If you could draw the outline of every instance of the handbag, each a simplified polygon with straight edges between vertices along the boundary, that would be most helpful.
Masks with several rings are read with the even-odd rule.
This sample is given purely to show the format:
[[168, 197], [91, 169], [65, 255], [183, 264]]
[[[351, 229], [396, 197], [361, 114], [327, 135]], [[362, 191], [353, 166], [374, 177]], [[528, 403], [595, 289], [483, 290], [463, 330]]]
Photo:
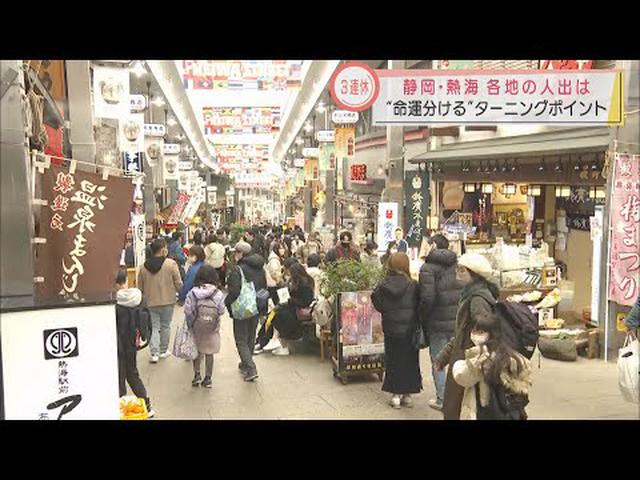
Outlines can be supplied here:
[[188, 326], [186, 320], [178, 329], [177, 329], [174, 342], [173, 355], [179, 358], [187, 360], [195, 360], [198, 356], [198, 351], [193, 333], [193, 332]]
[[416, 322], [416, 325], [412, 337], [412, 344], [415, 349], [419, 350], [427, 348], [429, 344], [428, 338], [425, 333], [420, 322]]
[[636, 337], [634, 340], [631, 334], [627, 334], [623, 347], [619, 350], [617, 366], [618, 372], [618, 384], [624, 400], [634, 403], [640, 403], [640, 342]]
[[253, 283], [246, 281], [243, 271], [241, 267], [236, 267], [240, 270], [241, 280], [241, 290], [239, 296], [231, 305], [232, 315], [234, 319], [247, 319], [258, 315], [257, 296]]

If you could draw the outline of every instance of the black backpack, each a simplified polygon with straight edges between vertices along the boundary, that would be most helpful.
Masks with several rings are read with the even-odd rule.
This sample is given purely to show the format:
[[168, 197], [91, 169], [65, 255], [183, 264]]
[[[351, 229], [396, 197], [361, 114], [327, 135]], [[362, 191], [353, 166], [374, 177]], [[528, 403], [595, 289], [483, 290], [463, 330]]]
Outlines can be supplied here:
[[511, 347], [528, 359], [531, 359], [537, 346], [539, 336], [538, 329], [538, 320], [535, 314], [525, 304], [499, 301], [495, 305], [494, 312], [501, 318], [503, 335]]
[[149, 344], [152, 332], [152, 326], [150, 313], [148, 308], [144, 307], [131, 308], [132, 329], [132, 333], [135, 342], [136, 350], [141, 350], [147, 347]]
[[508, 391], [503, 385], [496, 385], [490, 384], [488, 385], [490, 393], [489, 402], [486, 406], [482, 406], [480, 400], [480, 392], [479, 385], [475, 384], [476, 394], [476, 420], [526, 420], [527, 416], [525, 408], [529, 402], [528, 395], [516, 394]]

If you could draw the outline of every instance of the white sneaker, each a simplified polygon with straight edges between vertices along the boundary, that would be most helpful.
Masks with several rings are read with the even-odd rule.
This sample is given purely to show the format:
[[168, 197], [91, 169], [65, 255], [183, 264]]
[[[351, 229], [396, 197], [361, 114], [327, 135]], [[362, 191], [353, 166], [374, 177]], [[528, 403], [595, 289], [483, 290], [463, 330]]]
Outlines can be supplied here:
[[265, 351], [271, 351], [283, 347], [278, 339], [273, 339], [273, 337], [263, 349]]
[[394, 409], [400, 409], [401, 407], [401, 399], [400, 395], [394, 395], [391, 397], [390, 404]]
[[428, 403], [429, 406], [434, 409], [438, 411], [442, 411], [443, 404], [442, 403], [442, 402], [437, 399], [430, 399]]
[[148, 413], [148, 419], [154, 418], [156, 414], [156, 413], [152, 408]]
[[254, 348], [254, 352], [253, 350], [254, 355], [257, 355], [263, 353], [263, 349], [258, 345], [257, 344]]
[[280, 347], [272, 351], [272, 354], [275, 356], [286, 356], [290, 355], [290, 351], [288, 348], [284, 347]]
[[159, 356], [155, 355], [152, 355], [150, 359], [150, 363], [158, 363], [159, 359]]
[[172, 355], [171, 354], [169, 351], [167, 351], [163, 353], [158, 356], [162, 359], [164, 359]]
[[410, 395], [403, 395], [401, 399], [401, 405], [408, 408], [413, 408], [414, 404], [413, 405], [413, 401]]

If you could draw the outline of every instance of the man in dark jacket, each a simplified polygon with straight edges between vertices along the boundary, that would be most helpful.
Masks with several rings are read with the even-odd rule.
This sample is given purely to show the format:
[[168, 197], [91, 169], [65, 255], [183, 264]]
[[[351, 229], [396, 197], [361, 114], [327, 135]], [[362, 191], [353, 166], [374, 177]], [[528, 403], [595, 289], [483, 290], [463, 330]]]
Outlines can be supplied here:
[[349, 231], [345, 231], [340, 234], [340, 243], [335, 247], [328, 251], [325, 258], [325, 262], [328, 263], [337, 261], [341, 259], [351, 259], [359, 261], [360, 257], [359, 253], [352, 244], [352, 236]]
[[233, 319], [235, 343], [241, 360], [239, 367], [244, 376], [245, 381], [253, 381], [258, 377], [257, 368], [252, 358], [259, 315], [243, 319], [233, 318], [231, 306], [239, 296], [242, 288], [242, 273], [246, 282], [252, 282], [256, 291], [267, 288], [263, 257], [252, 252], [252, 246], [241, 240], [235, 245], [236, 268], [228, 275], [228, 294], [225, 300], [225, 305]]
[[181, 277], [184, 282], [185, 272], [184, 267], [186, 263], [186, 256], [182, 248], [184, 241], [184, 233], [180, 231], [175, 231], [172, 236], [172, 240], [168, 247], [168, 253], [167, 257], [174, 260], [178, 265]]
[[430, 354], [432, 365], [432, 373], [436, 391], [436, 399], [429, 400], [429, 404], [433, 409], [442, 410], [446, 377], [445, 371], [437, 371], [433, 365], [437, 356], [447, 344], [454, 335], [456, 315], [461, 292], [463, 287], [456, 278], [457, 255], [449, 249], [449, 242], [442, 234], [436, 234], [428, 240], [429, 248], [425, 261], [421, 268], [419, 276], [420, 292], [420, 309], [421, 321], [430, 341]]

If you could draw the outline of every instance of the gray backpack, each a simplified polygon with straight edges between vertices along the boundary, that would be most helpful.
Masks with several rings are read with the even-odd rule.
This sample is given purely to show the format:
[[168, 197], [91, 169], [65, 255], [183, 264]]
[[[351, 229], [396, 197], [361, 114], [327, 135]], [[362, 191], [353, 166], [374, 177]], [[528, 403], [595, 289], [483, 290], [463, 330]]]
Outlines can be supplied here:
[[220, 315], [213, 296], [197, 300], [195, 320], [205, 324], [216, 330], [218, 329], [220, 322]]

